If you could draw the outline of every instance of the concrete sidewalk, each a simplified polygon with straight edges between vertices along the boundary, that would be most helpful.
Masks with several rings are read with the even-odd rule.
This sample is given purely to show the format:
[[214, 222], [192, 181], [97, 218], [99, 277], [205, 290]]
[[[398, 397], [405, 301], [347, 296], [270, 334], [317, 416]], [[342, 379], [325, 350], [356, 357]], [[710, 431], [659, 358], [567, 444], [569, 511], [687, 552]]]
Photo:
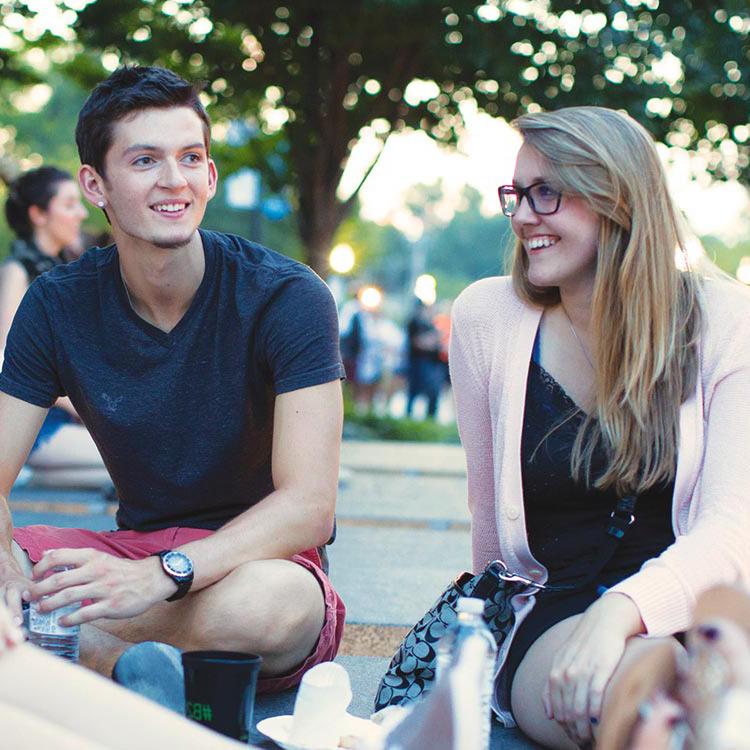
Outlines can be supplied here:
[[342, 468], [373, 473], [398, 473], [464, 477], [466, 472], [463, 450], [460, 445], [431, 443], [415, 443], [396, 441], [367, 441], [347, 440], [342, 444], [341, 461]]

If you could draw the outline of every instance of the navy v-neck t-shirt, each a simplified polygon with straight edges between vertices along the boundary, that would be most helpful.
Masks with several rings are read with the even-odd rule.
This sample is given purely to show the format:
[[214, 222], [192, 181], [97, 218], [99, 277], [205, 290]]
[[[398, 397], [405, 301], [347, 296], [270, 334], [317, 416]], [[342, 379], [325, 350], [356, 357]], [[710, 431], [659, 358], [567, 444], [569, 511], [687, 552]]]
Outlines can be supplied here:
[[34, 405], [50, 407], [59, 396], [69, 396], [100, 451], [121, 500], [116, 520], [121, 528], [148, 531], [177, 525], [215, 529], [273, 492], [271, 461], [274, 404], [276, 395], [342, 378], [344, 374], [339, 355], [337, 312], [330, 290], [308, 267], [242, 238], [201, 230], [205, 259], [205, 274], [186, 314], [169, 334], [151, 325], [131, 308], [120, 272], [117, 247], [91, 249], [76, 262], [59, 267], [35, 280], [25, 295], [9, 333], [0, 381], [0, 390]]

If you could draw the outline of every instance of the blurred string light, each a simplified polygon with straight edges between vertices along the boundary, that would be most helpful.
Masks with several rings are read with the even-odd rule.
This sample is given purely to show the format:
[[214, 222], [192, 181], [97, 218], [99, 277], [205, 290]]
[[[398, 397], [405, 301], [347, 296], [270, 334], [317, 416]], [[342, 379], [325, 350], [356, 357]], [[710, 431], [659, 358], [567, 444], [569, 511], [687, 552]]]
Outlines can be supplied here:
[[739, 281], [750, 286], [750, 256], [743, 256], [741, 259], [735, 275]]
[[429, 274], [423, 274], [417, 277], [414, 287], [414, 294], [421, 302], [428, 306], [435, 303], [437, 296], [436, 290], [437, 286], [437, 281], [435, 277]]
[[351, 245], [344, 243], [339, 243], [331, 251], [329, 257], [329, 263], [331, 270], [338, 274], [347, 274], [352, 271], [355, 264], [355, 253]]
[[383, 297], [382, 291], [377, 286], [369, 285], [360, 289], [358, 296], [360, 303], [365, 310], [373, 311], [379, 309], [382, 303]]
[[20, 112], [25, 113], [35, 113], [41, 111], [49, 101], [53, 92], [52, 87], [47, 84], [39, 83], [11, 93], [9, 99], [14, 108]]

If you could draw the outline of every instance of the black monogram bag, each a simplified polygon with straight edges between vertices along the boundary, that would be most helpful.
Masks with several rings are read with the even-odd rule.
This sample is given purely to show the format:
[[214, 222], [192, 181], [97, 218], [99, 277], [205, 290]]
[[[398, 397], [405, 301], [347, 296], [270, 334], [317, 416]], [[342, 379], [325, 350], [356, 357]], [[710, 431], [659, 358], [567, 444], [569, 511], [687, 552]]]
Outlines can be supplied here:
[[616, 508], [611, 514], [604, 541], [596, 559], [584, 581], [574, 585], [556, 585], [542, 584], [510, 572], [504, 562], [497, 560], [488, 564], [482, 573], [474, 575], [465, 571], [451, 583], [434, 604], [404, 638], [382, 679], [376, 695], [375, 706], [376, 712], [390, 705], [407, 704], [425, 695], [431, 688], [436, 676], [437, 643], [457, 619], [456, 605], [459, 597], [471, 597], [485, 600], [484, 619], [493, 635], [499, 649], [515, 625], [515, 612], [511, 599], [520, 594], [531, 595], [546, 591], [575, 591], [591, 585], [613, 555], [626, 530], [635, 520], [636, 496], [626, 496], [618, 501]]

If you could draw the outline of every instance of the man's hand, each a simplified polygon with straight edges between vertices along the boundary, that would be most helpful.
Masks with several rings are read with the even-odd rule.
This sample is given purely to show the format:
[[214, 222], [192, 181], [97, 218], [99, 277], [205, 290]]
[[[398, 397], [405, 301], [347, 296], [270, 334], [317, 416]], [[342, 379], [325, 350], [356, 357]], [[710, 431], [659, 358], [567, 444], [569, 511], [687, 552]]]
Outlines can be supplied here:
[[[33, 572], [35, 582], [29, 589], [31, 600], [38, 600], [44, 596], [49, 597], [39, 602], [39, 610], [46, 612], [77, 602], [82, 602], [83, 606], [75, 612], [60, 619], [63, 625], [72, 626], [102, 618], [123, 619], [140, 615], [156, 603], [165, 599], [176, 591], [176, 584], [165, 575], [158, 557], [150, 557], [139, 560], [122, 559], [109, 554], [91, 549], [62, 549], [48, 551], [35, 566]], [[71, 570], [49, 573], [53, 568], [62, 566], [71, 567]]]
[[637, 608], [632, 600], [621, 594], [614, 593], [605, 595], [587, 609], [570, 637], [555, 657], [542, 698], [548, 717], [559, 722], [570, 738], [578, 745], [584, 745], [593, 741], [592, 724], [599, 721], [604, 691], [622, 657], [627, 639], [642, 631], [643, 625]]
[[0, 653], [16, 646], [23, 642], [24, 638], [23, 632], [19, 624], [14, 621], [9, 609], [0, 602]]
[[20, 626], [23, 620], [22, 605], [22, 594], [29, 590], [32, 584], [15, 561], [11, 559], [0, 567], [0, 607], [7, 606], [8, 614], [12, 621]]

